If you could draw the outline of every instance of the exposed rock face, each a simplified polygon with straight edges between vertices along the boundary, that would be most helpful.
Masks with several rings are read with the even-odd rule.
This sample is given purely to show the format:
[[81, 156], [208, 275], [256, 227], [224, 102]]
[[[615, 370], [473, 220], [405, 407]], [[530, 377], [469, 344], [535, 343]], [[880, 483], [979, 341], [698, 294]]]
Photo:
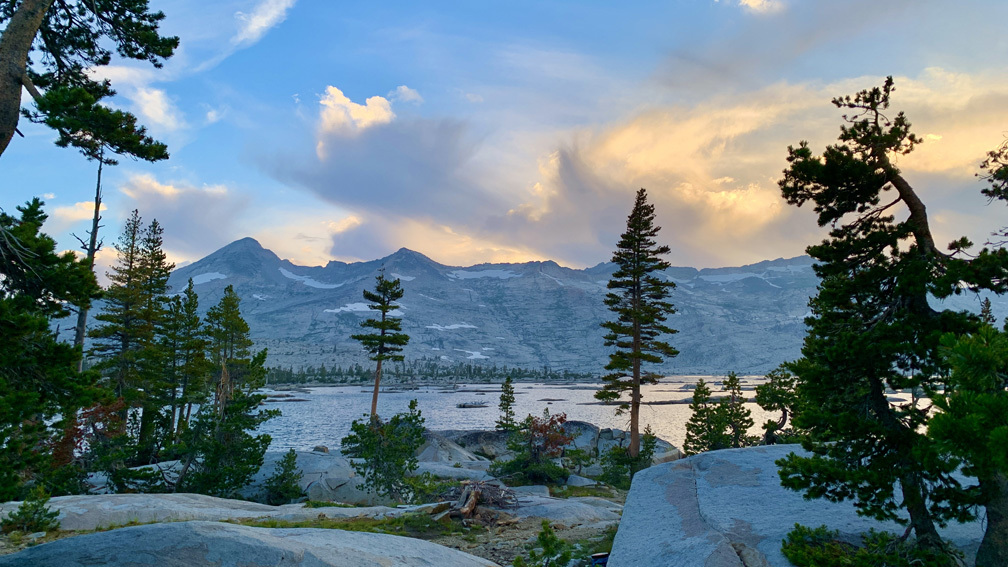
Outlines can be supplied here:
[[322, 529], [267, 529], [211, 522], [180, 522], [138, 526], [68, 538], [30, 548], [15, 554], [0, 557], [1, 567], [81, 567], [99, 565], [106, 567], [276, 567], [378, 567], [397, 566], [494, 567], [495, 563], [452, 549], [421, 540], [389, 535]]
[[[834, 503], [821, 499], [805, 500], [801, 494], [781, 487], [774, 461], [792, 452], [803, 452], [798, 445], [781, 445], [709, 452], [642, 470], [634, 477], [608, 565], [612, 567], [694, 567], [791, 567], [780, 551], [781, 542], [796, 522], [811, 527], [825, 525], [852, 539], [872, 528], [902, 534], [905, 528], [893, 522], [882, 522], [858, 516], [851, 502]], [[964, 551], [966, 558], [972, 558], [984, 532], [978, 521], [966, 524], [953, 524], [940, 531], [943, 537]]]
[[[612, 317], [603, 301], [615, 265], [607, 262], [584, 270], [564, 268], [551, 261], [457, 267], [443, 265], [405, 248], [383, 259], [356, 263], [331, 262], [323, 267], [298, 266], [280, 258], [251, 238], [244, 238], [174, 272], [169, 282], [174, 291], [182, 290], [192, 277], [203, 308], [216, 304], [229, 284], [242, 299], [242, 314], [249, 323], [256, 349], [267, 348], [270, 367], [368, 364], [365, 352], [349, 336], [359, 331], [359, 321], [368, 315], [361, 290], [372, 287], [379, 267], [403, 282], [403, 329], [412, 339], [403, 352], [408, 360], [428, 359], [447, 364], [467, 362], [597, 373], [606, 364], [608, 352], [600, 323]], [[808, 300], [818, 284], [808, 257], [767, 261], [736, 268], [701, 269], [678, 267], [667, 269], [662, 276], [679, 284], [671, 299], [679, 311], [669, 323], [680, 332], [672, 343], [682, 352], [661, 370], [682, 374], [762, 373], [799, 355]]]
[[[185, 520], [217, 520], [262, 518], [266, 517], [287, 520], [297, 520], [317, 517], [321, 514], [331, 518], [340, 518], [362, 516], [376, 517], [398, 514], [400, 510], [382, 506], [359, 508], [344, 508], [336, 507], [320, 509], [304, 508], [302, 504], [273, 506], [240, 500], [225, 499], [197, 494], [178, 493], [174, 494], [119, 494], [81, 495], [54, 497], [49, 502], [49, 507], [59, 513], [60, 528], [64, 530], [91, 530], [101, 527], [122, 526], [130, 523], [167, 522]], [[4, 516], [17, 508], [21, 502], [0, 503], [0, 517]]]
[[[625, 447], [629, 442], [629, 434], [619, 429], [600, 429], [596, 426], [587, 422], [572, 420], [563, 424], [564, 430], [574, 438], [565, 448], [583, 450], [596, 459], [614, 447]], [[438, 432], [440, 437], [464, 447], [467, 451], [497, 459], [506, 460], [514, 456], [506, 446], [511, 433], [503, 431], [481, 431], [446, 431]], [[679, 450], [664, 440], [658, 439], [655, 453], [654, 462], [659, 463], [682, 458]], [[602, 472], [601, 466], [597, 462], [584, 468], [581, 473], [588, 476], [599, 476]]]
[[[376, 505], [392, 503], [357, 487], [361, 480], [352, 467], [349, 460], [340, 453], [313, 452], [297, 452], [297, 467], [303, 473], [299, 484], [311, 500], [342, 502], [357, 505]], [[286, 453], [269, 451], [265, 453], [263, 465], [247, 487], [240, 492], [246, 497], [256, 497], [261, 493], [267, 479], [275, 472], [277, 465]]]

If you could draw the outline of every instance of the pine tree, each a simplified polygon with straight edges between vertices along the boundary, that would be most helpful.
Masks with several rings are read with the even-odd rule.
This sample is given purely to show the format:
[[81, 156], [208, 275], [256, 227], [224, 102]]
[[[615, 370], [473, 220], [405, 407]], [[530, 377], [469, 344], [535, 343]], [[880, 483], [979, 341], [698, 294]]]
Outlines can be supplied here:
[[630, 442], [628, 448], [629, 456], [636, 457], [640, 449], [639, 415], [642, 384], [657, 382], [658, 375], [642, 370], [642, 364], [660, 364], [664, 359], [676, 356], [678, 351], [665, 342], [658, 340], [659, 336], [678, 332], [665, 324], [668, 315], [675, 313], [673, 305], [665, 300], [676, 284], [658, 277], [658, 273], [671, 265], [660, 257], [670, 252], [669, 246], [659, 246], [655, 239], [660, 228], [654, 225], [654, 206], [647, 203], [646, 191], [642, 188], [637, 193], [634, 206], [628, 218], [626, 232], [622, 234], [611, 260], [618, 266], [607, 286], [612, 291], [606, 294], [605, 304], [616, 316], [616, 320], [601, 324], [608, 332], [605, 336], [605, 344], [616, 348], [605, 368], [612, 372], [604, 377], [602, 389], [596, 392], [595, 397], [603, 401], [614, 402], [620, 400], [622, 393], [629, 391], [631, 400], [619, 404], [617, 413], [630, 409]]
[[181, 296], [174, 296], [169, 305], [169, 310], [162, 336], [162, 346], [166, 356], [165, 374], [168, 384], [170, 403], [169, 428], [176, 438], [186, 427], [190, 418], [193, 404], [204, 403], [209, 397], [207, 377], [214, 366], [206, 357], [206, 340], [201, 319], [198, 312], [198, 298], [191, 278], [186, 288]]
[[[165, 387], [162, 379], [164, 366], [159, 338], [166, 314], [168, 277], [174, 266], [168, 262], [162, 248], [163, 230], [155, 219], [144, 229], [138, 210], [133, 210], [116, 245], [118, 259], [108, 276], [111, 284], [104, 297], [104, 310], [95, 318], [104, 324], [89, 332], [94, 341], [91, 354], [99, 359], [95, 367], [109, 379], [114, 396], [123, 398], [129, 407], [141, 408], [138, 437], [134, 439], [135, 451], [129, 460], [146, 465], [162, 442], [157, 436]], [[123, 424], [127, 423], [128, 413], [125, 408], [120, 416]]]
[[976, 567], [1001, 567], [1008, 564], [1008, 441], [1008, 335], [984, 324], [975, 334], [958, 337], [949, 333], [941, 338], [941, 353], [952, 369], [948, 386], [944, 391], [930, 394], [934, 404], [939, 410], [929, 422], [928, 435], [963, 462], [962, 472], [977, 479], [979, 493], [975, 504], [986, 506], [986, 530], [975, 560]]
[[508, 431], [516, 430], [517, 426], [514, 409], [515, 395], [511, 377], [509, 375], [502, 384], [499, 407], [500, 415], [495, 425], [497, 429]]
[[376, 333], [356, 334], [350, 338], [361, 342], [365, 349], [371, 354], [370, 359], [376, 362], [374, 387], [371, 408], [371, 418], [377, 418], [377, 405], [383, 360], [402, 361], [404, 355], [398, 354], [409, 341], [409, 336], [401, 332], [401, 320], [391, 315], [399, 306], [393, 303], [403, 297], [404, 291], [400, 286], [400, 279], [386, 280], [383, 268], [376, 277], [375, 291], [363, 290], [363, 297], [370, 302], [369, 309], [380, 312], [380, 319], [369, 318], [361, 322], [362, 327], [376, 330]]
[[169, 387], [165, 373], [167, 362], [162, 339], [169, 309], [168, 280], [175, 264], [168, 262], [163, 247], [163, 229], [155, 218], [144, 230], [141, 239], [139, 262], [143, 303], [140, 310], [140, 317], [149, 327], [149, 334], [142, 339], [140, 358], [141, 384], [142, 393], [140, 426], [138, 434], [139, 462], [150, 461], [158, 448], [164, 445], [166, 436], [171, 433], [167, 426], [164, 408], [169, 402]]
[[972, 244], [964, 238], [950, 244], [951, 255], [940, 250], [933, 240], [924, 203], [890, 158], [909, 153], [919, 141], [902, 112], [891, 119], [886, 115], [894, 85], [890, 77], [883, 86], [833, 100], [833, 104], [852, 113], [841, 130], [840, 143], [829, 147], [816, 157], [805, 142], [789, 149], [788, 166], [779, 185], [786, 200], [797, 206], [812, 202], [821, 226], [830, 226], [829, 239], [808, 248], [820, 281], [818, 295], [810, 301], [809, 331], [802, 350], [803, 358], [791, 365], [802, 407], [816, 408], [796, 415], [795, 425], [810, 432], [803, 446], [813, 454], [805, 458], [793, 454], [779, 462], [784, 486], [833, 500], [853, 499], [860, 514], [908, 522], [921, 549], [940, 550], [944, 547], [934, 525], [967, 514], [969, 505], [951, 474], [955, 466], [924, 433], [932, 410], [917, 403], [892, 403], [885, 396], [886, 389], [939, 389], [946, 368], [937, 355], [938, 337], [944, 332], [968, 333], [979, 322], [974, 315], [932, 309], [928, 295], [942, 298], [967, 289], [1004, 292], [1008, 254], [1003, 250], [983, 250], [969, 261], [958, 256]]
[[50, 325], [51, 321], [68, 315], [68, 306], [86, 307], [100, 291], [87, 262], [78, 261], [72, 253], [57, 254], [55, 241], [40, 231], [46, 219], [41, 200], [34, 199], [18, 209], [20, 216], [16, 217], [0, 211], [0, 334], [3, 338], [0, 342], [0, 501], [9, 501], [21, 496], [24, 482], [37, 480], [51, 469], [49, 449], [65, 422], [94, 399], [94, 373], [78, 373], [77, 368], [81, 354], [79, 348], [58, 340]]
[[196, 492], [228, 498], [246, 484], [262, 465], [264, 454], [271, 440], [268, 434], [251, 434], [264, 422], [278, 415], [280, 411], [258, 409], [265, 395], [255, 393], [265, 382], [266, 350], [251, 355], [252, 340], [249, 336], [249, 326], [240, 314], [240, 298], [229, 284], [219, 303], [209, 309], [205, 321], [205, 333], [208, 338], [208, 358], [216, 362], [214, 397], [201, 405], [192, 425], [183, 434], [185, 456], [175, 490]]
[[740, 382], [737, 375], [733, 372], [729, 372], [723, 384], [723, 390], [729, 393], [719, 401], [717, 410], [727, 429], [729, 448], [741, 448], [751, 444], [748, 434], [749, 429], [754, 425], [750, 411], [744, 404], [746, 400], [742, 394]]
[[149, 138], [132, 114], [102, 105], [100, 101], [115, 94], [109, 81], [97, 80], [91, 71], [110, 63], [113, 49], [122, 57], [149, 62], [159, 68], [178, 46], [178, 37], [161, 37], [158, 27], [165, 14], [149, 10], [148, 0], [112, 0], [108, 2], [92, 2], [77, 0], [25, 0], [6, 6], [0, 14], [0, 59], [6, 63], [0, 78], [0, 155], [4, 152], [16, 130], [22, 106], [21, 99], [23, 88], [32, 96], [35, 108], [23, 111], [30, 121], [45, 124], [58, 132], [57, 145], [78, 147], [85, 155], [95, 155], [105, 146], [115, 153], [132, 155], [142, 159], [167, 159], [165, 146]]
[[711, 400], [711, 390], [701, 377], [696, 384], [690, 405], [691, 415], [686, 425], [686, 435], [683, 448], [685, 455], [691, 455], [730, 447], [730, 439], [727, 433], [727, 424], [723, 415], [719, 410], [719, 405]]
[[[769, 420], [763, 425], [764, 433], [762, 444], [767, 445], [776, 444], [779, 438], [787, 425], [789, 419], [796, 410], [798, 400], [795, 390], [795, 380], [786, 363], [780, 365], [765, 376], [766, 382], [756, 387], [756, 402], [763, 409], [767, 411], [781, 411], [781, 416], [777, 421]], [[788, 430], [785, 436], [794, 434], [794, 430]]]
[[[144, 302], [140, 266], [142, 223], [138, 211], [134, 209], [115, 246], [117, 253], [117, 262], [106, 275], [111, 283], [103, 296], [104, 304], [102, 311], [95, 318], [104, 325], [91, 330], [89, 334], [94, 340], [90, 354], [100, 360], [94, 367], [108, 378], [115, 396], [126, 399], [129, 404], [133, 402], [133, 389], [139, 381], [139, 361], [143, 338], [153, 336], [153, 329], [145, 325], [140, 315]], [[125, 421], [125, 412], [121, 417]]]

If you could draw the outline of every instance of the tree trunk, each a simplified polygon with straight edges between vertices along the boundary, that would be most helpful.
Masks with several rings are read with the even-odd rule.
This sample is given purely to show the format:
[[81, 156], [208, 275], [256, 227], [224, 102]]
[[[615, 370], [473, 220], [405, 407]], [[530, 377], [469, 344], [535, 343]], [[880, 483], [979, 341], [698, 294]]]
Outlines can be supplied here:
[[377, 406], [382, 368], [382, 361], [380, 358], [376, 363], [375, 380], [371, 408], [371, 414], [372, 420], [378, 416], [377, 411]]
[[[102, 199], [101, 190], [101, 179], [103, 162], [100, 156], [97, 177], [94, 212], [93, 211], [92, 225], [89, 235], [89, 240], [85, 250], [87, 259], [91, 265], [92, 272], [94, 272], [94, 260], [98, 246], [97, 236], [99, 227], [100, 218], [100, 208]], [[85, 307], [81, 307], [78, 311], [78, 316], [75, 331], [74, 345], [83, 348], [84, 341], [86, 333], [86, 325], [89, 308]], [[78, 373], [83, 371], [84, 356], [82, 356], [78, 362]]]
[[0, 156], [6, 150], [16, 130], [20, 114], [22, 84], [26, 81], [26, 65], [29, 51], [47, 12], [54, 0], [23, 0], [14, 12], [0, 36]]
[[[938, 552], [943, 552], [945, 548], [943, 541], [937, 531], [932, 517], [925, 501], [923, 488], [917, 475], [913, 473], [902, 474], [899, 480], [905, 505], [910, 517], [910, 527], [914, 532], [916, 539], [916, 546]], [[912, 465], [904, 464], [905, 470]]]
[[630, 442], [628, 448], [628, 455], [634, 459], [638, 456], [640, 448], [640, 436], [639, 427], [641, 372], [639, 355], [641, 348], [640, 330], [638, 322], [634, 324], [633, 355], [634, 353], [631, 397], [630, 426]]
[[995, 473], [992, 477], [980, 479], [980, 483], [984, 493], [990, 494], [986, 505], [987, 517], [987, 527], [976, 556], [975, 567], [1003, 567], [1008, 564], [1008, 477], [1001, 473]]

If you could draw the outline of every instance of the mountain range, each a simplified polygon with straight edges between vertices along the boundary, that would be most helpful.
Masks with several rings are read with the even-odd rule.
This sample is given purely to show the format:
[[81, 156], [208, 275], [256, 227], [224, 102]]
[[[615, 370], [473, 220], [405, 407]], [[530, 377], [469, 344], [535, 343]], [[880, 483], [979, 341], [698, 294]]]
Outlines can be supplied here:
[[[228, 284], [242, 297], [242, 311], [258, 348], [267, 348], [270, 367], [367, 364], [366, 352], [349, 335], [361, 332], [360, 322], [371, 315], [361, 291], [373, 288], [378, 270], [384, 267], [387, 278], [399, 278], [405, 294], [399, 302], [403, 331], [412, 337], [403, 354], [410, 360], [426, 358], [448, 364], [467, 360], [479, 364], [601, 373], [609, 357], [600, 324], [612, 316], [602, 301], [615, 265], [607, 262], [587, 269], [569, 269], [551, 261], [447, 267], [405, 247], [383, 259], [353, 263], [333, 262], [317, 267], [299, 266], [281, 259], [251, 238], [244, 238], [172, 273], [169, 284], [174, 292], [180, 292], [192, 278], [203, 310], [218, 302]], [[660, 275], [678, 284], [670, 297], [678, 312], [667, 321], [679, 333], [667, 338], [681, 353], [658, 369], [667, 374], [721, 374], [731, 371], [757, 375], [799, 355], [810, 297], [818, 284], [807, 256], [729, 268], [705, 269], [671, 267]]]
[[[390, 278], [399, 278], [405, 293], [396, 316], [401, 316], [403, 330], [412, 338], [404, 351], [407, 360], [436, 362], [445, 366], [464, 363], [602, 374], [611, 349], [604, 345], [602, 323], [612, 316], [603, 301], [615, 264], [605, 262], [587, 269], [569, 269], [551, 261], [476, 265], [464, 267], [442, 265], [421, 254], [404, 248], [386, 257], [368, 262], [329, 262], [326, 266], [305, 267], [280, 258], [251, 238], [241, 239], [173, 272], [169, 280], [172, 293], [180, 293], [192, 278], [203, 312], [220, 300], [227, 285], [231, 285], [242, 299], [241, 307], [257, 349], [268, 348], [268, 366], [288, 367], [370, 365], [361, 345], [349, 337], [361, 331], [360, 322], [371, 315], [361, 292], [373, 288], [380, 269]], [[808, 302], [819, 284], [809, 256], [802, 256], [733, 267], [700, 269], [672, 266], [660, 276], [677, 284], [670, 297], [677, 310], [667, 321], [678, 333], [666, 338], [681, 354], [654, 369], [665, 374], [722, 375], [730, 371], [751, 375], [762, 374], [799, 355], [806, 329], [804, 318], [810, 314]], [[979, 297], [965, 293], [935, 307], [979, 311]], [[1001, 319], [1008, 311], [1008, 300], [994, 297], [994, 314]]]

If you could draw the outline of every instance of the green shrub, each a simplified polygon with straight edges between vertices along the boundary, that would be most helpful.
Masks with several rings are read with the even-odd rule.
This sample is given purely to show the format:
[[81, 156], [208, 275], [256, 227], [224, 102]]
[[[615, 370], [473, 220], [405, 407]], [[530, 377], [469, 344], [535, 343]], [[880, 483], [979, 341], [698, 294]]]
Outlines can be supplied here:
[[552, 415], [545, 409], [542, 417], [527, 416], [512, 434], [508, 442], [508, 447], [514, 454], [514, 458], [508, 461], [495, 461], [489, 469], [489, 473], [499, 478], [508, 478], [511, 484], [532, 483], [542, 483], [549, 484], [561, 482], [569, 476], [567, 471], [554, 461], [562, 455], [564, 446], [572, 441], [572, 437], [564, 431], [562, 425], [567, 421], [564, 413]]
[[783, 542], [782, 551], [786, 558], [797, 567], [946, 567], [953, 564], [952, 559], [948, 556], [916, 548], [892, 533], [872, 531], [862, 536], [862, 545], [858, 546], [839, 540], [839, 533], [822, 526], [813, 529], [797, 524]]
[[273, 505], [286, 504], [301, 497], [304, 493], [299, 484], [304, 474], [297, 467], [296, 459], [297, 455], [292, 447], [279, 462], [273, 474], [266, 480], [265, 489], [265, 500], [267, 504]]
[[570, 562], [573, 551], [573, 546], [567, 542], [557, 537], [548, 521], [544, 519], [542, 523], [542, 528], [538, 535], [534, 548], [529, 551], [527, 558], [520, 556], [516, 557], [513, 562], [513, 567], [550, 567], [565, 566]]
[[397, 414], [386, 422], [377, 417], [365, 415], [365, 419], [354, 421], [351, 426], [351, 433], [342, 440], [342, 451], [347, 456], [362, 459], [352, 463], [353, 468], [364, 479], [360, 487], [370, 492], [402, 502], [413, 501], [417, 489], [411, 483], [409, 474], [418, 468], [416, 452], [423, 443], [423, 419], [417, 407], [417, 400], [411, 400], [407, 414]]
[[440, 500], [443, 494], [452, 488], [460, 484], [458, 480], [450, 479], [442, 479], [435, 476], [428, 472], [421, 473], [423, 474], [411, 476], [405, 479], [406, 483], [411, 491], [411, 502], [417, 504], [431, 502]]
[[58, 529], [60, 522], [56, 519], [60, 513], [50, 510], [48, 506], [49, 496], [41, 486], [36, 486], [28, 495], [19, 507], [0, 522], [0, 528], [5, 533], [16, 531], [27, 533], [40, 532], [45, 532]]
[[641, 470], [651, 466], [657, 444], [657, 439], [648, 425], [644, 431], [642, 437], [641, 447], [637, 457], [631, 457], [625, 447], [615, 446], [602, 455], [602, 466], [603, 472], [599, 479], [611, 486], [624, 490], [628, 490], [634, 475]]

